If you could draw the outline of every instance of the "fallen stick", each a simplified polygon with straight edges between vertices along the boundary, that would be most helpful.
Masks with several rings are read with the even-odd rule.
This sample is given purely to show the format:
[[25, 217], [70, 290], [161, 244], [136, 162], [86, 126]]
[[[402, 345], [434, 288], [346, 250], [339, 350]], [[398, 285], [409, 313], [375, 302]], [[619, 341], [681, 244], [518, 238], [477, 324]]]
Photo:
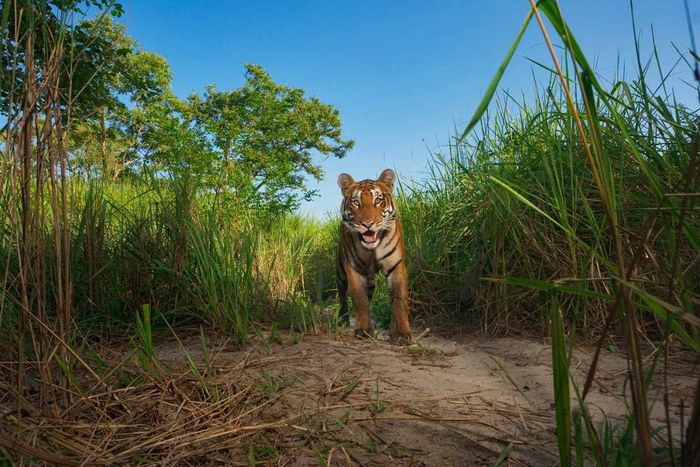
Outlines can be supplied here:
[[425, 328], [414, 340], [415, 344], [416, 343], [418, 342], [430, 332], [430, 328]]

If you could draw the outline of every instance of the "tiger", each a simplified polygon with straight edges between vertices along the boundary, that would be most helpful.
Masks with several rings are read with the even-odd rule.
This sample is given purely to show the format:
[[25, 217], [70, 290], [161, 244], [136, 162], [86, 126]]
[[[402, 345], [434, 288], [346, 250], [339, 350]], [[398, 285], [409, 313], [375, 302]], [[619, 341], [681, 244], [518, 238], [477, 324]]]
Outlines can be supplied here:
[[404, 258], [405, 251], [403, 227], [398, 215], [398, 208], [393, 193], [396, 174], [392, 169], [385, 169], [376, 181], [368, 179], [357, 182], [347, 173], [340, 174], [337, 182], [342, 194], [340, 233], [336, 258], [337, 287], [340, 303], [340, 320], [349, 325], [348, 292], [352, 300], [356, 317], [354, 333], [356, 337], [372, 336], [374, 329], [370, 315], [370, 303], [375, 290], [375, 275], [380, 269], [386, 276], [388, 290], [391, 298], [392, 316], [389, 332], [393, 341], [400, 344], [411, 343], [411, 334], [409, 324], [409, 295], [407, 267]]

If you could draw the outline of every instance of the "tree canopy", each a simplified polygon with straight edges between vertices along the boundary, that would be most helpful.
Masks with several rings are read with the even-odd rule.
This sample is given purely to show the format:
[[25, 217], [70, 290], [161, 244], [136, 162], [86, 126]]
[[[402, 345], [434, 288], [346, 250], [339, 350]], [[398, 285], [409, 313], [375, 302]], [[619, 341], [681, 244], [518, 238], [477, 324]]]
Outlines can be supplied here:
[[300, 198], [308, 199], [315, 194], [306, 185], [307, 178], [321, 180], [323, 173], [320, 164], [314, 160], [314, 154], [344, 158], [354, 141], [342, 139], [338, 110], [314, 97], [306, 97], [303, 89], [287, 87], [276, 83], [262, 67], [246, 63], [246, 82], [239, 90], [219, 91], [213, 86], [207, 87], [203, 95], [195, 93], [188, 97], [186, 114], [190, 119], [192, 126], [200, 131], [209, 148], [212, 167], [220, 173], [219, 182], [222, 189], [231, 191], [235, 198], [255, 205], [287, 209], [294, 207]]
[[[300, 89], [279, 84], [259, 65], [245, 64], [245, 82], [240, 88], [223, 91], [212, 85], [181, 100], [171, 91], [172, 71], [163, 57], [143, 49], [112, 16], [119, 17], [123, 9], [107, 0], [11, 2], [29, 10], [34, 26], [39, 21], [46, 36], [64, 35], [64, 52], [60, 69], [70, 79], [63, 79], [62, 100], [70, 110], [69, 142], [70, 168], [74, 175], [115, 179], [138, 175], [143, 169], [159, 176], [185, 176], [195, 179], [197, 185], [225, 201], [265, 210], [288, 211], [316, 195], [309, 182], [323, 178], [321, 163], [325, 157], [344, 157], [355, 143], [342, 137], [339, 110]], [[6, 104], [13, 90], [21, 89], [24, 82], [23, 41], [14, 39], [25, 25], [9, 22], [4, 27], [1, 58], [3, 77], [0, 81], [0, 113], [13, 112]], [[91, 19], [71, 24], [69, 15], [86, 6], [95, 7], [100, 13]], [[49, 58], [37, 53], [33, 56], [38, 72], [49, 67]]]

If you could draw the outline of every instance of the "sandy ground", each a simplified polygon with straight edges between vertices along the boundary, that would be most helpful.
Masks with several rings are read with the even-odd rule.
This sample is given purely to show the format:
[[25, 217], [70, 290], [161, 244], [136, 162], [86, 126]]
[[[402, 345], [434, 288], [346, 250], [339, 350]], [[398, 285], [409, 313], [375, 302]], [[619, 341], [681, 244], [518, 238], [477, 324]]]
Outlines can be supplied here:
[[[259, 415], [263, 421], [288, 420], [285, 429], [270, 430], [266, 435], [252, 440], [246, 452], [241, 451], [241, 464], [247, 464], [252, 455], [273, 464], [298, 465], [491, 465], [500, 457], [505, 459], [502, 465], [557, 465], [557, 459], [552, 392], [551, 355], [546, 343], [516, 338], [487, 338], [474, 334], [451, 339], [428, 335], [411, 347], [397, 347], [383, 340], [356, 339], [347, 334], [334, 335], [283, 335], [278, 339], [260, 339], [241, 350], [225, 343], [211, 344], [213, 364], [223, 377], [238, 381], [248, 381], [270, 394], [271, 402]], [[592, 416], [599, 423], [605, 413], [611, 421], [625, 414], [625, 404], [629, 402], [625, 380], [627, 365], [623, 353], [604, 350], [595, 383], [587, 399]], [[697, 371], [690, 361], [672, 364], [669, 374], [673, 428], [677, 435], [680, 431], [680, 400], [689, 408]], [[582, 384], [593, 353], [592, 348], [575, 350], [573, 362], [576, 377]], [[653, 400], [652, 419], [655, 426], [664, 425], [664, 411], [659, 389], [660, 381], [654, 381], [648, 397]], [[183, 351], [176, 342], [159, 345], [158, 354], [163, 361], [175, 364], [183, 361]], [[182, 341], [196, 358], [201, 345], [195, 336]]]

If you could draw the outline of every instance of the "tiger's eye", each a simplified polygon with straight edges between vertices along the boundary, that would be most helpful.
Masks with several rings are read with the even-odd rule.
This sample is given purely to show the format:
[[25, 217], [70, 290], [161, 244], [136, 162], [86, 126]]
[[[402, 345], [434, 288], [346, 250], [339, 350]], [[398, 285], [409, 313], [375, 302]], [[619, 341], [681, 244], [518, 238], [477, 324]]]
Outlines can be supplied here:
[[355, 199], [355, 200], [352, 201], [353, 206], [358, 207], [359, 207], [359, 201]]
[[379, 205], [381, 203], [382, 199], [383, 198], [379, 197], [375, 199], [375, 205]]

